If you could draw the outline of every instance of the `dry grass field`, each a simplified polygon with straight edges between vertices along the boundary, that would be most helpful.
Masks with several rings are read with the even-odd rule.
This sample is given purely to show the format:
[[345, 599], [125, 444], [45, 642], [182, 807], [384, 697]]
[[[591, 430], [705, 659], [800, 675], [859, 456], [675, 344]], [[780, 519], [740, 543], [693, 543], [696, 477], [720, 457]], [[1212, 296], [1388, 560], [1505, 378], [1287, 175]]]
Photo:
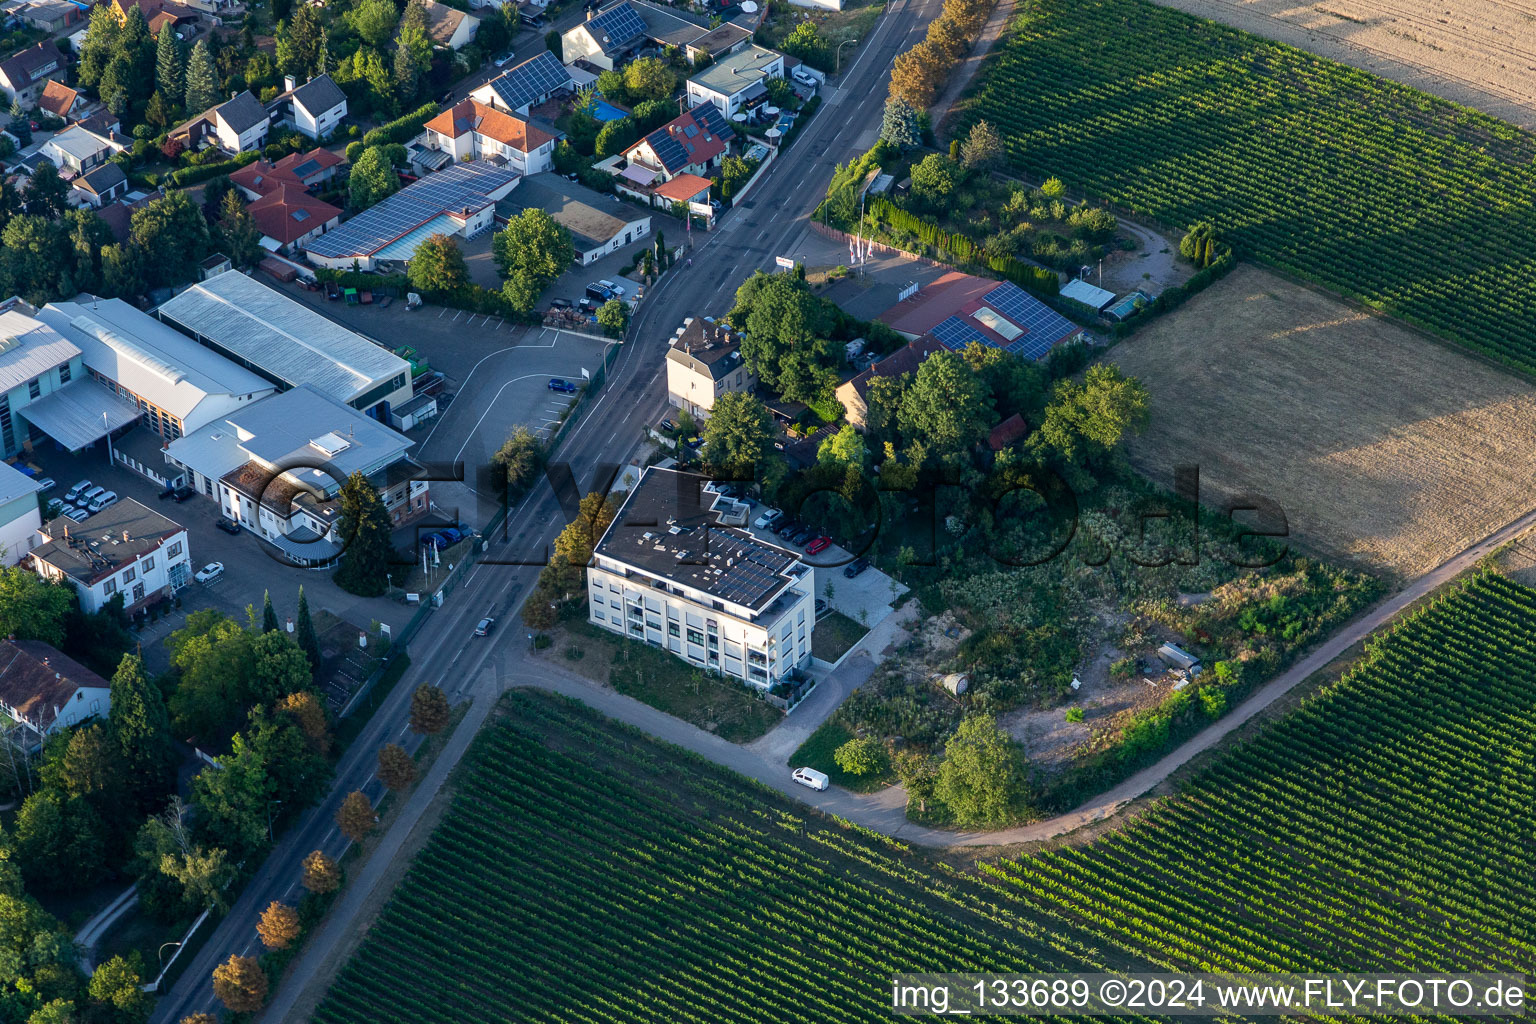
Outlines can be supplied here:
[[1529, 0], [1306, 0], [1153, 0], [1159, 4], [1274, 39], [1342, 63], [1348, 64], [1475, 108], [1526, 128], [1536, 128], [1536, 4]]
[[1181, 308], [1120, 344], [1107, 357], [1144, 381], [1153, 396], [1150, 428], [1129, 446], [1136, 467], [1167, 488], [1175, 463], [1199, 465], [1203, 502], [1214, 507], [1222, 495], [1256, 491], [1280, 502], [1294, 538], [1305, 547], [1373, 570], [1410, 576], [1432, 567], [1525, 512], [1536, 499], [1536, 389], [1523, 381], [1422, 338], [1399, 325], [1370, 315], [1251, 266], [1243, 266]]

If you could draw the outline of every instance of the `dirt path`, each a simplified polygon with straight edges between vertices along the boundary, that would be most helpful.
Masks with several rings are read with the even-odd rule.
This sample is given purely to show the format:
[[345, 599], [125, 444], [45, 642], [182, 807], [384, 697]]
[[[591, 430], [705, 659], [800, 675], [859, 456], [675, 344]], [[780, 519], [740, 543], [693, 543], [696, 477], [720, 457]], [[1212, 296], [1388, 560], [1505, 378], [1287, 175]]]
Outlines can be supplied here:
[[928, 110], [936, 134], [943, 142], [947, 137], [944, 122], [948, 116], [951, 108], [967, 87], [994, 44], [1006, 27], [1015, 9], [1015, 0], [998, 0], [970, 53], [953, 73], [949, 83], [937, 100]]

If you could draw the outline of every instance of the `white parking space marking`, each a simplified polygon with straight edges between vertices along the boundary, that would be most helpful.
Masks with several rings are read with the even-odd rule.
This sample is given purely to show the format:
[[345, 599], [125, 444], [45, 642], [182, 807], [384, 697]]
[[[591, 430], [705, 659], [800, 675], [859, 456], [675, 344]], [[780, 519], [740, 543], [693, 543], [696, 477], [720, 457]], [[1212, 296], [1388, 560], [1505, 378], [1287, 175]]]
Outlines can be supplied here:
[[510, 379], [502, 384], [490, 401], [486, 403], [486, 408], [469, 432], [469, 435], [450, 461], [458, 461], [464, 450], [479, 434], [479, 429], [487, 415], [495, 408], [496, 404], [505, 388], [519, 381], [536, 377], [543, 376], [542, 374], [529, 374]]

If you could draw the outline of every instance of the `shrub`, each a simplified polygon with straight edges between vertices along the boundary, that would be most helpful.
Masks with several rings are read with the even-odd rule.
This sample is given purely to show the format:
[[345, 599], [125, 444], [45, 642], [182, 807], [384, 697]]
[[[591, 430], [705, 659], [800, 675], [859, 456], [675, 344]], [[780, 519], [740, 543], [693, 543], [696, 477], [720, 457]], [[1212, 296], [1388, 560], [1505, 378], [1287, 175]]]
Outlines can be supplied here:
[[834, 751], [833, 758], [838, 767], [848, 774], [862, 777], [882, 774], [889, 769], [889, 757], [884, 747], [871, 738], [859, 739], [855, 738], [847, 741]]

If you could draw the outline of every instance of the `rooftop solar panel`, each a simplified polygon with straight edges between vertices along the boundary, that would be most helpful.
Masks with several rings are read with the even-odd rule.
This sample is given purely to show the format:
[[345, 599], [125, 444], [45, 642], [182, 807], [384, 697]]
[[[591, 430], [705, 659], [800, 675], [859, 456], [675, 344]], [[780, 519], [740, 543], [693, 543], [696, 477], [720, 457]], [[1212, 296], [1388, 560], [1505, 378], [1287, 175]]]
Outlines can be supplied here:
[[547, 50], [513, 67], [489, 83], [497, 95], [511, 110], [518, 110], [543, 96], [573, 84], [570, 73], [551, 52]]
[[1048, 353], [1055, 342], [1076, 330], [1075, 324], [1011, 282], [1003, 282], [984, 296], [982, 302], [1024, 329], [1025, 333], [1006, 346], [1007, 350], [1024, 358], [1039, 359]]
[[607, 51], [620, 47], [637, 38], [645, 36], [646, 27], [638, 12], [629, 3], [622, 3], [601, 13], [584, 23], [591, 36]]
[[662, 165], [670, 172], [675, 172], [687, 165], [689, 161], [681, 143], [663, 127], [647, 136], [646, 140]]
[[457, 164], [410, 185], [308, 244], [306, 250], [318, 256], [334, 258], [372, 254], [391, 242], [446, 211], [468, 208], [478, 211], [490, 202], [486, 195], [519, 175], [511, 169], [479, 162]]
[[993, 344], [982, 331], [959, 316], [951, 316], [934, 327], [930, 333], [947, 348], [959, 351], [972, 341], [978, 341], [989, 345]]

